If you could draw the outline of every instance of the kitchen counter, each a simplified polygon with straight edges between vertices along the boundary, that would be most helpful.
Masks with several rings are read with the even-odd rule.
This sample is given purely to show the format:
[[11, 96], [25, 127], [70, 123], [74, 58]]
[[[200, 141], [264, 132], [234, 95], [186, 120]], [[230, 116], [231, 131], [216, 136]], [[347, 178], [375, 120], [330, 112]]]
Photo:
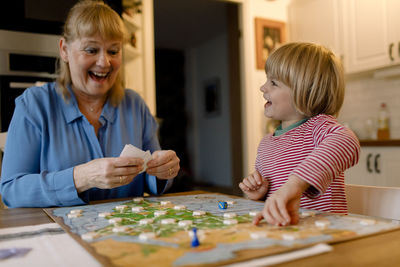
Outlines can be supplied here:
[[362, 147], [363, 146], [400, 146], [400, 140], [398, 139], [391, 139], [389, 140], [359, 140]]

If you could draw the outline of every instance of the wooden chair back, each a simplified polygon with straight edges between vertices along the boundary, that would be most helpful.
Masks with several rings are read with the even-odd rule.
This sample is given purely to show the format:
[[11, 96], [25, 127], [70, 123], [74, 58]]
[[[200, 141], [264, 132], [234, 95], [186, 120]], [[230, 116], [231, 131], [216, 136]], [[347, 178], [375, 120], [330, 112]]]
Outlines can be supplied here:
[[363, 215], [380, 217], [397, 220], [400, 220], [400, 187], [386, 187], [368, 186], [362, 185], [346, 184], [345, 187], [348, 204], [348, 209], [349, 213], [359, 214]]
[[[5, 146], [7, 134], [7, 132], [0, 132], [0, 172], [1, 174], [2, 159]], [[3, 208], [5, 208], [5, 205], [2, 203], [1, 198], [1, 194], [0, 196], [0, 209]]]
[[0, 132], [0, 151], [3, 152], [4, 152], [5, 144], [6, 142], [7, 132]]

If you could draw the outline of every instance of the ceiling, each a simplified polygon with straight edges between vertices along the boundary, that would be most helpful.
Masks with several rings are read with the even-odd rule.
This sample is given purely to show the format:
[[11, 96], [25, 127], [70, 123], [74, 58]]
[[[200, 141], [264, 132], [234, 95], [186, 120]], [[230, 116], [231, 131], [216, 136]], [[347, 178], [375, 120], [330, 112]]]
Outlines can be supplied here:
[[226, 3], [218, 0], [154, 0], [154, 20], [155, 42], [155, 48], [184, 49], [197, 45], [213, 38], [226, 31]]

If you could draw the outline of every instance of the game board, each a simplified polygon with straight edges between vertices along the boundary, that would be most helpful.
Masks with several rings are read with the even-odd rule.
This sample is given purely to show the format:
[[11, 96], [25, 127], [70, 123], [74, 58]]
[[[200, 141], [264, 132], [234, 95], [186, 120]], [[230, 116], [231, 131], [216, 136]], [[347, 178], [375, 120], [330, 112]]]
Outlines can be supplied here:
[[[221, 194], [198, 194], [196, 195], [152, 197], [76, 207], [45, 209], [46, 212], [100, 261], [105, 265], [122, 266], [214, 266], [288, 251], [320, 243], [332, 243], [399, 228], [399, 224], [389, 220], [352, 215], [345, 216], [323, 213], [307, 210], [301, 210], [301, 219], [299, 225], [283, 227], [273, 226], [264, 223], [257, 227], [251, 224], [253, 212], [262, 209], [264, 203]], [[191, 247], [191, 230], [196, 226], [200, 243], [199, 247]], [[219, 200], [230, 203], [225, 210], [218, 207]]]

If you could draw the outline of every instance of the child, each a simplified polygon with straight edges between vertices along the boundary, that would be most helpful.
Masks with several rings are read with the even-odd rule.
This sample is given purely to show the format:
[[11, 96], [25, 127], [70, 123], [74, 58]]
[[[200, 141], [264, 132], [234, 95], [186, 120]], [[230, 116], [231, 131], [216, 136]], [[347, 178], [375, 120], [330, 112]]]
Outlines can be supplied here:
[[347, 214], [347, 207], [344, 184], [344, 171], [358, 162], [360, 146], [358, 140], [351, 130], [339, 124], [334, 116], [338, 114], [344, 100], [344, 76], [341, 63], [330, 50], [317, 44], [297, 42], [283, 45], [268, 57], [265, 68], [267, 76], [267, 81], [260, 89], [266, 102], [264, 108], [264, 115], [270, 118], [281, 121], [281, 125], [277, 128], [273, 134], [267, 134], [259, 144], [255, 166], [255, 170], [238, 185], [248, 198], [255, 200], [266, 199], [264, 209], [255, 217], [253, 223], [258, 224], [263, 218], [269, 223], [275, 225], [285, 225], [298, 223], [298, 207], [313, 209], [322, 211]]

